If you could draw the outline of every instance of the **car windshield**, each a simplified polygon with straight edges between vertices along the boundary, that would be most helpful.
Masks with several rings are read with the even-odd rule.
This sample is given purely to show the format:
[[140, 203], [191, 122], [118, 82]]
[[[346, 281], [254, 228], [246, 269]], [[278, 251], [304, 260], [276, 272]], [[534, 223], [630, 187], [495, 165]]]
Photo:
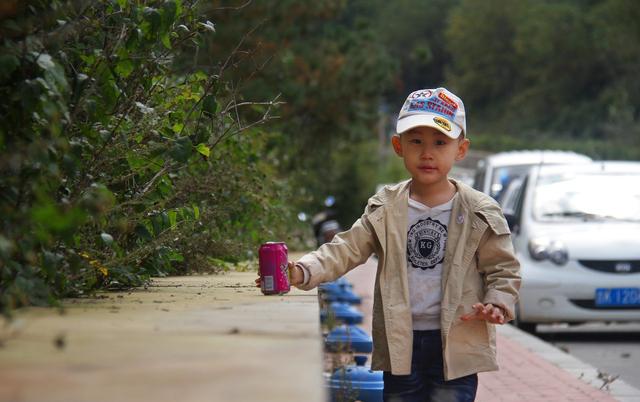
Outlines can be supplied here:
[[494, 169], [490, 190], [490, 194], [494, 199], [499, 199], [503, 192], [514, 179], [525, 176], [532, 165], [515, 165], [513, 166], [507, 166]]
[[640, 221], [640, 173], [563, 173], [554, 175], [539, 176], [534, 197], [534, 220], [607, 220]]

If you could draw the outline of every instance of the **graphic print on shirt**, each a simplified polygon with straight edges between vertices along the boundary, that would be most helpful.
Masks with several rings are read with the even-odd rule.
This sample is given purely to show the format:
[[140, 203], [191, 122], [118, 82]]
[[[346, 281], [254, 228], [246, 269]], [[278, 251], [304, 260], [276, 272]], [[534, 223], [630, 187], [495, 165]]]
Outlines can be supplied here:
[[443, 262], [444, 258], [444, 254], [447, 237], [447, 227], [437, 220], [432, 220], [430, 217], [423, 220], [420, 220], [410, 227], [407, 238], [407, 252], [408, 260], [414, 268], [419, 268], [423, 270], [435, 268], [438, 264]]

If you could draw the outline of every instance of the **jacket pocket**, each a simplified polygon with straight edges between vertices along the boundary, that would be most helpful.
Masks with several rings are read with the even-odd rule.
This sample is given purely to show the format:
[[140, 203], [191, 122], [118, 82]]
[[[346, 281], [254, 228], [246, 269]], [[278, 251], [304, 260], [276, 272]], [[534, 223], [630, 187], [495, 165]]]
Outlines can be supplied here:
[[494, 212], [493, 210], [485, 211], [486, 210], [481, 210], [476, 213], [481, 216], [495, 234], [498, 235], [510, 234], [510, 230], [506, 221], [506, 220], [501, 213]]
[[461, 352], [473, 354], [484, 354], [491, 349], [489, 334], [486, 322], [481, 320], [467, 321], [461, 321], [457, 315], [449, 333], [449, 344], [454, 350], [457, 349]]

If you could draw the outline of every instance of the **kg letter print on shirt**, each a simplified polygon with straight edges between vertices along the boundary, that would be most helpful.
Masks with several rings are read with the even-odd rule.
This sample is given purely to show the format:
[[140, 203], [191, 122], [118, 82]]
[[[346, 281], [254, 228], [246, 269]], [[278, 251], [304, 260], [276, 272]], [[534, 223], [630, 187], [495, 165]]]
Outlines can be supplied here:
[[433, 268], [444, 260], [444, 253], [447, 237], [447, 227], [438, 221], [428, 218], [420, 220], [410, 227], [407, 238], [407, 253], [409, 261], [413, 267], [424, 270]]

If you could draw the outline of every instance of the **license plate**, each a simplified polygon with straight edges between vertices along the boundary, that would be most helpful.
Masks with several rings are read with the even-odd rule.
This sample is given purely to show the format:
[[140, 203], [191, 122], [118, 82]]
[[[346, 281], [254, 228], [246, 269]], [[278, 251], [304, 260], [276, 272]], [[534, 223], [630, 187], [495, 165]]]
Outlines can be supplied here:
[[596, 306], [604, 307], [609, 306], [640, 306], [640, 288], [596, 288], [595, 303]]

